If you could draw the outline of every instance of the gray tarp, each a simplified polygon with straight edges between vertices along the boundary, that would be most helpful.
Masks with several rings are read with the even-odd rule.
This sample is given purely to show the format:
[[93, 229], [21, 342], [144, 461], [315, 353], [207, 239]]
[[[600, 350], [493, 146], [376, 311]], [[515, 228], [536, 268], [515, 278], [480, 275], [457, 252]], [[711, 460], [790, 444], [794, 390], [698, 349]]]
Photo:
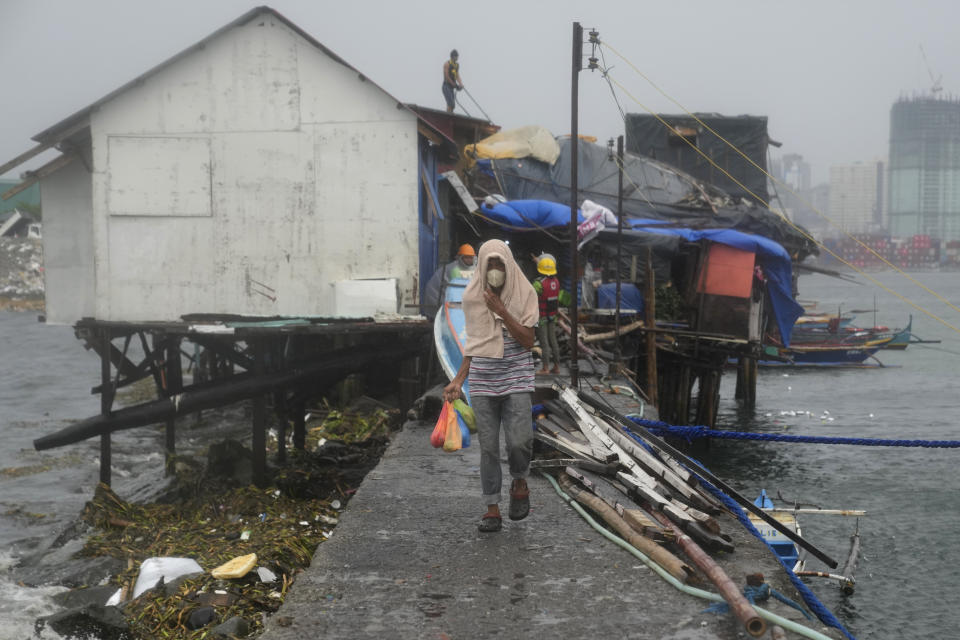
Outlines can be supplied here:
[[[729, 228], [766, 237], [779, 243], [792, 254], [797, 253], [800, 260], [817, 252], [815, 245], [777, 215], [758, 206], [742, 202], [718, 189], [697, 181], [683, 172], [646, 157], [626, 153], [624, 185], [624, 211], [627, 216], [671, 221], [680, 226], [692, 228]], [[542, 199], [566, 204], [570, 199], [569, 183], [571, 163], [570, 140], [566, 137], [558, 139], [562, 154], [552, 166], [529, 158], [517, 159], [494, 159], [487, 161], [508, 200]], [[590, 199], [617, 212], [618, 173], [615, 159], [611, 158], [606, 147], [580, 141], [579, 146], [578, 180], [581, 200]]]

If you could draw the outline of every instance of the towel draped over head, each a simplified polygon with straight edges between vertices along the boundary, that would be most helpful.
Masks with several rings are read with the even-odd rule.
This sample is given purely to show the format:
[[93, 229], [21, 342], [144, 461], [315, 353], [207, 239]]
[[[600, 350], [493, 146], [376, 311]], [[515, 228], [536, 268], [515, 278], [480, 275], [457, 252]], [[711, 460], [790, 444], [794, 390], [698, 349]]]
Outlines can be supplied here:
[[509, 247], [502, 240], [487, 240], [479, 249], [476, 269], [463, 294], [462, 305], [466, 323], [466, 342], [463, 353], [467, 356], [502, 358], [504, 349], [502, 332], [503, 321], [487, 307], [483, 294], [487, 286], [487, 272], [488, 262], [491, 257], [499, 257], [505, 265], [506, 278], [499, 297], [510, 314], [524, 327], [535, 327], [539, 319], [539, 310], [537, 294], [516, 262]]

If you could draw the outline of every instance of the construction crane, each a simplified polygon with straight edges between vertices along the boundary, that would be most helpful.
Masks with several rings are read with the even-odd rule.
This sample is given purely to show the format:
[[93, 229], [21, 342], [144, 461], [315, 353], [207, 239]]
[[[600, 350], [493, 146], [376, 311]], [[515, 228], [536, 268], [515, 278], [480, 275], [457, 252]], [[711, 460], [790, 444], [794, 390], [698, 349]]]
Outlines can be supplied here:
[[931, 67], [929, 63], [922, 44], [919, 45], [923, 60], [929, 75], [932, 82], [931, 91], [932, 95], [936, 97], [938, 93], [942, 91], [941, 81], [942, 79], [942, 74], [935, 78]]

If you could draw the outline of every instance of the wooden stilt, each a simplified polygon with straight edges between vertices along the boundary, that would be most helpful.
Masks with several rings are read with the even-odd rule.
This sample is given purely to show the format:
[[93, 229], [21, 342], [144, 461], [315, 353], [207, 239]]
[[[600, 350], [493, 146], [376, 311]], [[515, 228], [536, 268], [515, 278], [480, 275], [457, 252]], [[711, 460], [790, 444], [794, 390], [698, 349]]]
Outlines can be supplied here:
[[[168, 336], [165, 341], [165, 379], [166, 387], [164, 391], [167, 398], [179, 394], [183, 387], [182, 368], [180, 353], [180, 338], [175, 336]], [[176, 451], [176, 419], [172, 417], [165, 422], [165, 469], [166, 475], [171, 475], [174, 471], [174, 459]]]
[[689, 424], [689, 412], [692, 388], [691, 375], [691, 367], [685, 363], [681, 365], [678, 388], [678, 404], [677, 408], [678, 420], [677, 425], [685, 425]]
[[297, 449], [301, 451], [305, 449], [305, 416], [306, 408], [304, 400], [300, 400], [294, 404], [293, 413], [293, 420], [294, 424], [293, 439], [293, 446]]
[[[101, 351], [101, 415], [109, 416], [111, 410], [114, 391], [110, 374], [111, 368], [110, 349], [106, 348]], [[111, 471], [112, 457], [110, 432], [103, 432], [100, 437], [100, 469], [99, 478], [101, 483], [109, 486], [111, 482]], [[111, 338], [109, 329], [103, 329], [101, 337], [105, 345], [109, 345]]]
[[418, 370], [418, 358], [413, 357], [402, 361], [400, 370], [399, 387], [399, 395], [401, 415], [405, 415], [407, 411], [411, 408], [418, 395], [418, 383], [419, 379]]
[[[645, 335], [646, 343], [646, 365], [647, 395], [650, 402], [655, 407], [659, 406], [656, 342], [656, 333], [649, 331]], [[645, 324], [650, 329], [655, 328], [655, 276], [653, 268], [651, 250], [648, 248], [646, 258], [646, 282], [644, 296]]]
[[744, 375], [744, 368], [745, 356], [739, 356], [737, 362], [737, 375], [735, 391], [735, 400], [741, 400], [744, 396], [744, 386], [745, 382]]
[[277, 460], [280, 464], [286, 462], [286, 429], [288, 421], [288, 416], [286, 404], [286, 394], [285, 390], [281, 390], [274, 395], [276, 406], [276, 414], [278, 418], [277, 435], [278, 440], [277, 455]]
[[[266, 401], [264, 393], [257, 393], [253, 399], [252, 464], [252, 480], [255, 486], [262, 488], [266, 486]], [[251, 345], [253, 353], [255, 376], [262, 376], [265, 371], [265, 351], [262, 339], [254, 339]]]

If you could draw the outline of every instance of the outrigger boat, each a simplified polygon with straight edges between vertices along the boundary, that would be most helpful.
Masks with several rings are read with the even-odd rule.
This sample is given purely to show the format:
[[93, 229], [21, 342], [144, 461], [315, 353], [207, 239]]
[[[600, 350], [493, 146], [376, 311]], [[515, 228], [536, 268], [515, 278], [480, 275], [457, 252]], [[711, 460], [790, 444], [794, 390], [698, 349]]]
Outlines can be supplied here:
[[758, 365], [766, 367], [781, 366], [791, 367], [802, 366], [846, 367], [857, 366], [884, 366], [877, 360], [875, 365], [864, 363], [869, 358], [877, 359], [873, 356], [889, 339], [878, 343], [843, 346], [793, 345], [789, 348], [769, 345], [765, 349], [772, 358], [758, 360]]
[[912, 334], [912, 315], [907, 325], [902, 329], [893, 329], [883, 326], [876, 326], [868, 328], [852, 326], [844, 326], [832, 329], [820, 328], [806, 328], [796, 325], [791, 335], [791, 346], [834, 346], [843, 347], [878, 346], [883, 349], [904, 349], [913, 341]]
[[[799, 549], [794, 541], [754, 514], [748, 513], [750, 520], [786, 566], [791, 568], [796, 575], [803, 577], [821, 577], [837, 581], [844, 595], [853, 595], [855, 588], [854, 574], [859, 555], [860, 538], [858, 526], [850, 539], [851, 545], [847, 560], [839, 574], [806, 570], [806, 552]], [[852, 516], [866, 516], [866, 511], [854, 510], [822, 509], [814, 507], [776, 507], [765, 491], [761, 490], [759, 497], [754, 501], [755, 505], [773, 517], [780, 523], [802, 537], [801, 529], [796, 514], [810, 514]]]
[[[466, 339], [465, 319], [462, 307], [462, 300], [464, 291], [469, 280], [457, 278], [448, 282], [444, 291], [444, 300], [434, 319], [434, 337], [436, 349], [441, 366], [448, 378], [452, 380], [458, 371], [463, 361], [463, 350]], [[465, 381], [462, 388], [465, 396], [469, 400], [469, 382]]]

